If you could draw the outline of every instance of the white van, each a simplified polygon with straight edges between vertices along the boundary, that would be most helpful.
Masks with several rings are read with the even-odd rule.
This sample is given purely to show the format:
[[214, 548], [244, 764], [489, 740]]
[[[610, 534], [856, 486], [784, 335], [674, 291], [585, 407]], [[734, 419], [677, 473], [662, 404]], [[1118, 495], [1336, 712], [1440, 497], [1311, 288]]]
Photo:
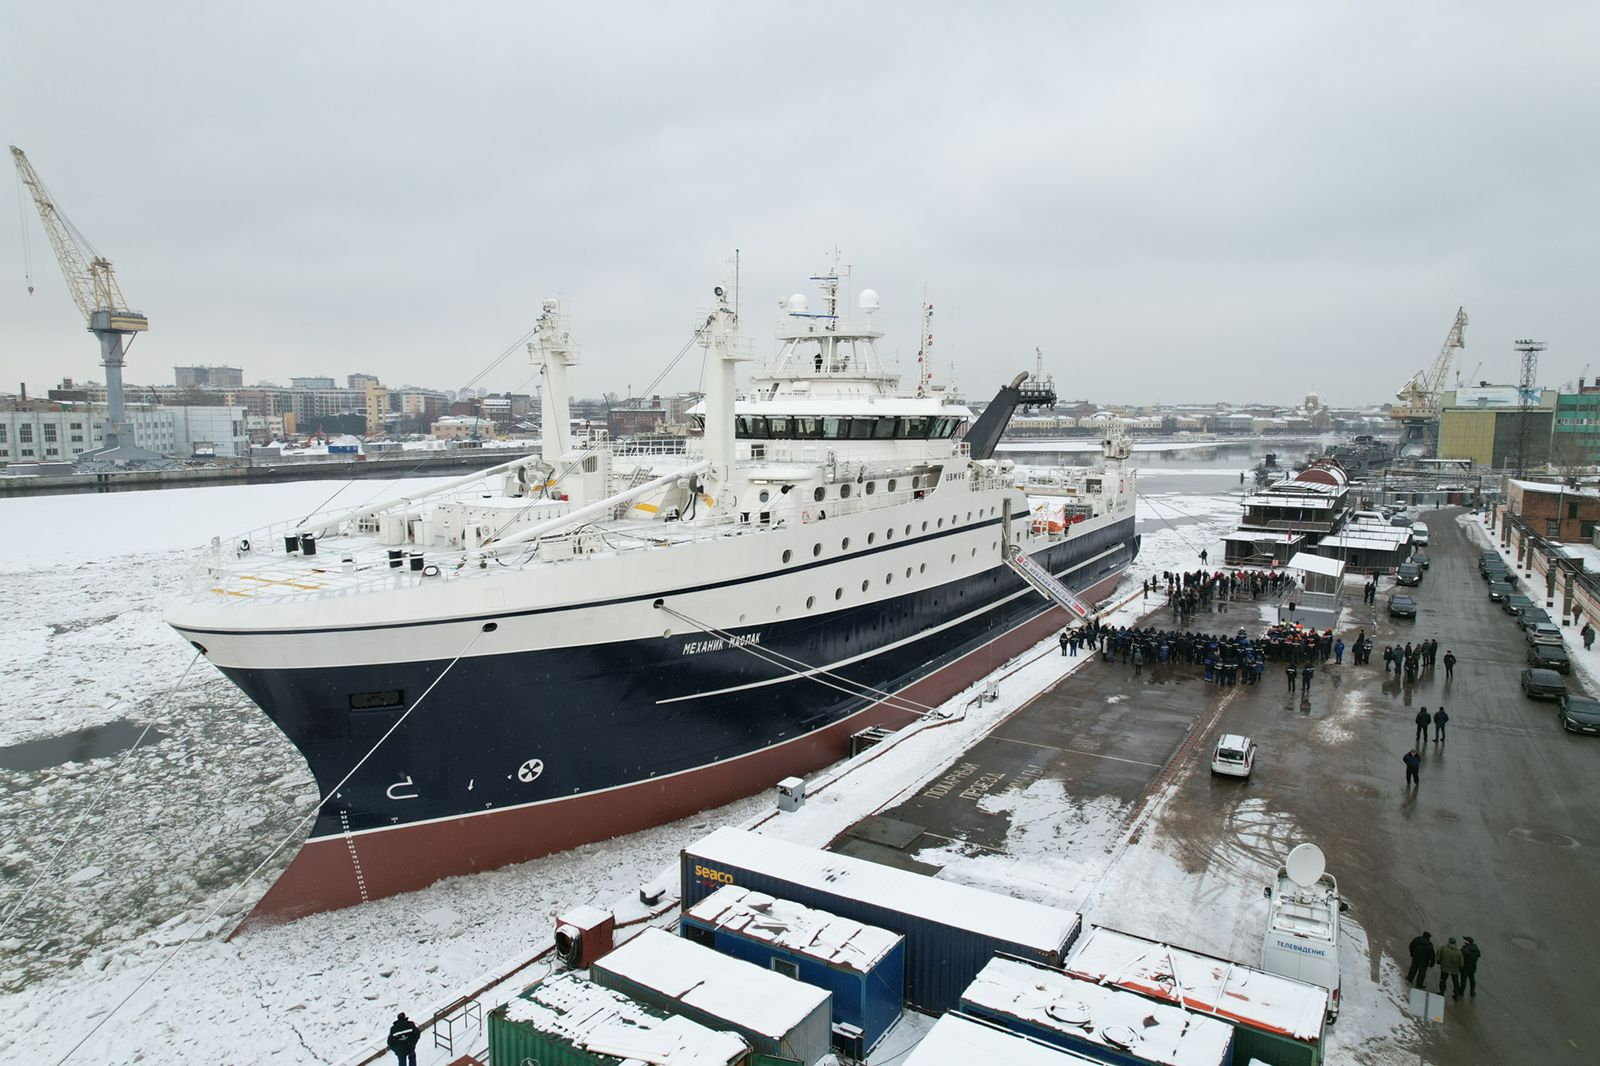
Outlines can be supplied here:
[[1428, 527], [1421, 522], [1412, 524], [1410, 528], [1412, 536], [1413, 543], [1418, 546], [1427, 546], [1429, 542], [1429, 532]]
[[1313, 844], [1302, 844], [1293, 849], [1277, 873], [1276, 885], [1265, 888], [1271, 905], [1262, 951], [1262, 970], [1323, 987], [1329, 992], [1328, 1020], [1336, 1019], [1340, 1004], [1339, 914], [1345, 909], [1339, 899], [1336, 880], [1326, 872], [1322, 852]]

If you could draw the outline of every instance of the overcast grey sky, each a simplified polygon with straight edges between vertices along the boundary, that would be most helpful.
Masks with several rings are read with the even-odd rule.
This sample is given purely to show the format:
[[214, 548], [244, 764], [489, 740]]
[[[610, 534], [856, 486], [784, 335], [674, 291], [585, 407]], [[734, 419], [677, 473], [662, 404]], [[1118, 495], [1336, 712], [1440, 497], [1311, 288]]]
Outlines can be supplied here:
[[[129, 352], [128, 381], [170, 384], [174, 363], [240, 364], [248, 381], [369, 370], [389, 382], [458, 388], [529, 328], [545, 295], [565, 294], [585, 353], [576, 392], [642, 389], [680, 348], [736, 248], [743, 250], [743, 332], [767, 353], [777, 304], [840, 247], [858, 285], [881, 292], [885, 353], [910, 362], [924, 289], [935, 306], [936, 356], [973, 395], [986, 394], [1044, 350], [1064, 396], [1112, 401], [1292, 399], [1312, 388], [1337, 403], [1383, 400], [1436, 354], [1459, 304], [1470, 312], [1463, 375], [1515, 379], [1515, 337], [1548, 341], [1540, 378], [1549, 384], [1600, 371], [1595, 318], [1600, 9], [1591, 3], [756, 4], [191, 4], [0, 0], [0, 134], [24, 149], [70, 219], [116, 266], [125, 294], [153, 323]], [[73, 307], [30, 202], [26, 210], [36, 294], [25, 295], [17, 209], [0, 212], [0, 389], [100, 376], [96, 347]], [[520, 353], [483, 384], [526, 389], [530, 370]], [[667, 389], [696, 386], [698, 358], [667, 380]]]

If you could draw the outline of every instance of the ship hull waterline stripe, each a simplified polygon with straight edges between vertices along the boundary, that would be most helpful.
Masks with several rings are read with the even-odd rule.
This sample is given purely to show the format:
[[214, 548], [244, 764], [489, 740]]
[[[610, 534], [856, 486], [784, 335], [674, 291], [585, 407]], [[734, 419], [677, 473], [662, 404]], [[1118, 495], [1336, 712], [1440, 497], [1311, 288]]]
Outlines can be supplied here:
[[[813, 734], [806, 733], [726, 759], [661, 775], [585, 791], [575, 796], [560, 796], [481, 811], [466, 812], [410, 821], [399, 825], [371, 827], [307, 838], [307, 843], [343, 840], [348, 837], [398, 832], [419, 826], [472, 819], [489, 815], [501, 814], [571, 801], [576, 798], [590, 798], [611, 792], [669, 781], [676, 777], [703, 771], [711, 766], [725, 767], [799, 743], [815, 740]], [[981, 653], [993, 644], [1006, 640], [1017, 630], [1038, 620], [1043, 614], [1053, 610], [1066, 611], [1057, 604], [1042, 601], [1040, 610], [958, 658], [939, 667], [935, 673], [951, 669]], [[864, 714], [877, 710], [881, 701], [872, 700], [865, 706], [830, 724], [830, 728], [835, 728]], [[926, 680], [928, 675], [900, 687], [896, 692], [904, 691]], [[1123, 576], [1125, 569], [1105, 579], [1113, 584]], [[912, 719], [919, 717], [909, 711], [900, 711]], [[1026, 589], [1030, 594], [1037, 595], [1032, 589]]]
[[[979, 616], [1026, 595], [1040, 595], [1032, 586], [1025, 586], [1020, 590], [984, 606], [900, 640], [885, 644], [872, 650], [828, 664], [790, 672], [778, 677], [725, 688], [656, 700], [657, 706], [712, 697], [786, 683], [837, 670], [913, 643], [957, 625], [963, 624]], [[1083, 561], [1055, 576], [1059, 579], [1126, 548], [1126, 542], [1119, 543]]]
[[[186, 636], [242, 636], [327, 635], [350, 632], [375, 631], [490, 621], [627, 604], [669, 596], [683, 596], [751, 582], [775, 575], [769, 573], [745, 575], [717, 582], [677, 589], [662, 590], [610, 599], [501, 612], [400, 622], [390, 622], [334, 627], [305, 627], [274, 629], [234, 628], [199, 628], [176, 623], [172, 627]], [[788, 567], [780, 573], [796, 573], [833, 565], [973, 531], [1005, 522], [1002, 516], [959, 527], [836, 557]], [[1012, 515], [1014, 521], [1031, 519], [1031, 511]]]

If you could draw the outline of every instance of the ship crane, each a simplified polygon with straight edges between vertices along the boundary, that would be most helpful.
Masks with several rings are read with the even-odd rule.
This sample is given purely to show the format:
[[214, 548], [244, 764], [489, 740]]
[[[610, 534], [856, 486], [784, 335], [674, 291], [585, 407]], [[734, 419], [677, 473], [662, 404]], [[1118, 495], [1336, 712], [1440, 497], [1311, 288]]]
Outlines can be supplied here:
[[124, 464], [131, 461], [162, 462], [159, 454], [134, 447], [125, 415], [122, 369], [124, 365], [125, 337], [149, 329], [145, 314], [130, 309], [120, 290], [110, 261], [98, 253], [61, 211], [20, 147], [10, 147], [20, 179], [30, 192], [73, 299], [85, 319], [87, 329], [99, 339], [107, 393], [108, 420], [102, 435], [103, 448], [82, 454], [79, 459]]
[[1430, 453], [1436, 443], [1443, 390], [1455, 349], [1464, 348], [1464, 330], [1469, 321], [1464, 308], [1458, 308], [1453, 324], [1437, 356], [1430, 366], [1413, 374], [1396, 394], [1397, 404], [1392, 407], [1390, 417], [1402, 426], [1402, 447], [1420, 444]]

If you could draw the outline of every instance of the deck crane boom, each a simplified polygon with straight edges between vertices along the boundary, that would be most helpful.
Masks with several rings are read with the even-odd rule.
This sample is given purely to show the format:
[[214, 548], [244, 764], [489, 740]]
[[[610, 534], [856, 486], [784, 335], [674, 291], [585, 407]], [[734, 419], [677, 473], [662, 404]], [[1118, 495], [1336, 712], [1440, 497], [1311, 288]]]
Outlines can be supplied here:
[[125, 336], [148, 330], [148, 320], [143, 313], [130, 310], [120, 290], [110, 261], [99, 255], [59, 208], [20, 147], [10, 147], [20, 179], [30, 192], [73, 299], [84, 316], [87, 328], [99, 339], [106, 380], [108, 416], [102, 440], [105, 447], [80, 458], [119, 462], [130, 460], [159, 460], [161, 456], [134, 447], [125, 417], [122, 375]]
[[1464, 308], [1458, 308], [1454, 321], [1438, 354], [1430, 366], [1413, 374], [1396, 394], [1397, 404], [1391, 408], [1390, 417], [1401, 424], [1405, 442], [1423, 441], [1430, 445], [1436, 441], [1444, 386], [1455, 349], [1464, 348], [1464, 330], [1469, 321]]

